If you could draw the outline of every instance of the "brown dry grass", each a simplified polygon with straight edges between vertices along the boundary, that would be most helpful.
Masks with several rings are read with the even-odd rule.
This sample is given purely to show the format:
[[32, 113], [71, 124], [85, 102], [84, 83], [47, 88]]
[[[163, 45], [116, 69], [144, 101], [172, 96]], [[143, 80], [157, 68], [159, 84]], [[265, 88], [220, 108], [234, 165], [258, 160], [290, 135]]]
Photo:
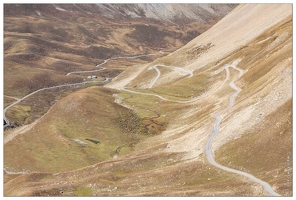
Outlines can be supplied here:
[[287, 178], [287, 174], [290, 173], [291, 161], [287, 161], [288, 157], [292, 158], [292, 113], [291, 109], [292, 105], [292, 101], [290, 100], [266, 117], [261, 125], [251, 130], [239, 139], [230, 142], [223, 146], [215, 153], [218, 161], [223, 165], [238, 169], [244, 168], [242, 169], [276, 186], [279, 192], [284, 195], [291, 196], [292, 194], [292, 185], [288, 183], [292, 181], [292, 174]]
[[[20, 4], [18, 7], [11, 5], [5, 5], [5, 10], [6, 14], [4, 20], [4, 93], [11, 96], [22, 97], [29, 93], [41, 88], [68, 83], [80, 82], [89, 75], [94, 75], [113, 78], [125, 70], [131, 65], [146, 63], [160, 56], [157, 50], [177, 46], [182, 46], [189, 40], [182, 37], [190, 32], [190, 34], [193, 38], [195, 33], [191, 33], [192, 28], [188, 28], [184, 31], [176, 30], [176, 27], [163, 26], [163, 22], [151, 21], [143, 19], [135, 20], [132, 19], [128, 22], [120, 22], [113, 20], [100, 17], [94, 18], [87, 15], [80, 16], [79, 14], [71, 16], [61, 13], [50, 13], [52, 8], [49, 4], [49, 9], [41, 11], [48, 17], [37, 17], [35, 11], [31, 13], [34, 6], [30, 5], [24, 7]], [[106, 65], [109, 69], [100, 72], [84, 74], [73, 74], [69, 76], [64, 75], [69, 72], [96, 69], [96, 65], [111, 57], [152, 53], [157, 53], [157, 56], [145, 57], [127, 61], [125, 60], [111, 61]], [[150, 38], [158, 38], [159, 33], [166, 33], [166, 37], [170, 38], [172, 42], [159, 43], [157, 42], [152, 47]], [[150, 24], [149, 29], [149, 38], [141, 34], [146, 23]], [[17, 124], [23, 124], [25, 120], [20, 120], [8, 113], [10, 119]], [[40, 112], [33, 111], [31, 115], [38, 115], [46, 112], [47, 108], [45, 108]], [[201, 25], [202, 29], [200, 32], [205, 31], [205, 25]], [[62, 18], [55, 18], [57, 14]], [[135, 38], [130, 35], [138, 35]], [[44, 94], [43, 99], [48, 98]], [[39, 6], [38, 9], [45, 9]], [[178, 43], [174, 42], [177, 38]], [[159, 27], [163, 27], [161, 31]], [[147, 39], [148, 43], [144, 43]], [[23, 16], [23, 13], [28, 13]]]
[[[46, 18], [36, 17], [34, 12], [34, 15], [22, 16], [24, 17], [7, 15], [4, 21], [4, 30], [5, 38], [4, 40], [5, 58], [16, 63], [29, 65], [35, 68], [44, 68], [43, 62], [49, 58], [59, 58], [57, 65], [52, 66], [56, 73], [64, 71], [67, 66], [59, 67], [58, 64], [62, 62], [71, 63], [70, 68], [75, 70], [78, 68], [83, 69], [86, 64], [93, 66], [98, 63], [103, 59], [118, 56], [141, 54], [149, 52], [154, 52], [154, 49], [163, 48], [170, 48], [171, 44], [176, 45], [174, 41], [178, 38], [179, 47], [189, 41], [181, 36], [187, 32], [190, 32], [192, 28], [187, 28], [184, 33], [181, 31], [169, 26], [163, 26], [163, 22], [151, 21], [143, 19], [135, 20], [132, 19], [128, 22], [119, 22], [101, 17], [95, 18], [88, 16], [74, 16], [66, 21], [51, 15]], [[145, 42], [149, 37], [156, 38], [163, 32], [167, 33], [173, 42], [172, 44], [156, 42], [151, 48], [151, 41]], [[143, 34], [139, 34], [143, 28], [148, 28], [150, 31], [147, 37]], [[9, 9], [24, 9], [21, 7], [15, 7]], [[140, 45], [144, 49], [144, 53], [139, 48]], [[162, 31], [158, 31], [158, 27], [162, 27]], [[150, 26], [142, 25], [149, 22]], [[129, 35], [137, 35], [133, 38]], [[118, 36], [122, 40], [117, 40]]]
[[[115, 104], [112, 95], [116, 90], [90, 88], [77, 92], [63, 99], [45, 118], [46, 122], [35, 126], [41, 132], [31, 131], [17, 138], [5, 146], [6, 157], [5, 162], [11, 170], [21, 170], [32, 165], [40, 171], [66, 172], [53, 174], [41, 173], [33, 173], [14, 178], [7, 176], [4, 192], [6, 196], [16, 195], [43, 196], [47, 195], [56, 196], [118, 196], [259, 196], [266, 195], [260, 186], [240, 176], [217, 169], [205, 163], [205, 154], [198, 154], [199, 149], [194, 148], [194, 144], [198, 141], [201, 149], [211, 133], [214, 121], [213, 114], [227, 106], [229, 98], [233, 91], [228, 85], [230, 79], [225, 86], [217, 93], [197, 102], [187, 105], [163, 101], [156, 97], [120, 92], [123, 105], [127, 105], [131, 110]], [[292, 187], [287, 185], [287, 161], [287, 156], [292, 154], [292, 122], [291, 99], [281, 106], [273, 109], [271, 113], [260, 120], [260, 125], [252, 127], [239, 139], [228, 142], [215, 152], [217, 160], [223, 164], [235, 168], [242, 169], [270, 183], [281, 194]], [[291, 56], [290, 39], [292, 34], [284, 35], [291, 32], [291, 19], [287, 18], [249, 43], [226, 56], [216, 67], [209, 63], [206, 67], [213, 67], [212, 71], [239, 58], [243, 58], [238, 67], [246, 70], [243, 76], [237, 83], [242, 89], [232, 113], [224, 118], [224, 124], [231, 126], [228, 122], [233, 114], [243, 115], [241, 107], [246, 105], [254, 95], [265, 95], [269, 88], [265, 88], [268, 75], [276, 73], [281, 66], [276, 64], [287, 59]], [[179, 91], [183, 92], [182, 96], [187, 97], [190, 92], [195, 91], [197, 95], [213, 86], [217, 77], [220, 82], [224, 75], [219, 75], [210, 80], [203, 76], [202, 70], [196, 70], [203, 79], [198, 81], [199, 75], [189, 80], [182, 79], [177, 83]], [[195, 46], [187, 46], [174, 54], [156, 61], [150, 65], [161, 61], [166, 64], [184, 66], [194, 60], [187, 60], [185, 52]], [[85, 137], [97, 140], [101, 142], [102, 149], [96, 149], [96, 145], [89, 143], [87, 147], [82, 147], [72, 142], [68, 138], [77, 138], [84, 141]], [[131, 85], [145, 86], [147, 80], [151, 80], [156, 75], [151, 71], [141, 73]], [[134, 134], [144, 126], [149, 127], [156, 132], [155, 137], [147, 137], [142, 133], [134, 137], [127, 134], [122, 136], [122, 131], [127, 130]], [[173, 95], [173, 89], [167, 85], [161, 85], [159, 92]], [[122, 155], [115, 159], [110, 159], [117, 149], [127, 143], [122, 149]], [[197, 155], [193, 159], [183, 162], [189, 152]], [[273, 43], [274, 38], [282, 38], [284, 43]], [[200, 91], [201, 83], [211, 83]], [[21, 159], [20, 150], [24, 154], [25, 160]], [[188, 83], [197, 85], [188, 89]], [[232, 80], [236, 74], [231, 70]], [[268, 83], [275, 84], [271, 78]], [[260, 92], [260, 87], [264, 88], [264, 92]], [[265, 60], [264, 55], [270, 55]], [[16, 167], [21, 162], [21, 167]], [[169, 152], [168, 148], [174, 148]], [[204, 52], [201, 57], [208, 53]], [[62, 162], [66, 163], [61, 167]]]
[[[259, 195], [259, 193], [251, 189], [253, 185], [245, 180], [241, 181], [240, 178], [233, 175], [216, 169], [204, 163], [200, 162], [180, 163], [176, 162], [181, 154], [170, 154], [156, 153], [159, 149], [155, 148], [150, 148], [150, 155], [146, 153], [129, 157], [122, 157], [121, 159], [99, 163], [84, 169], [71, 172], [56, 174], [45, 174], [37, 173], [23, 176], [17, 179], [12, 180], [6, 184], [6, 191], [5, 195], [12, 195], [22, 188], [23, 195], [36, 196], [74, 196], [81, 195], [81, 193], [88, 192], [88, 196], [217, 196], [227, 196], [235, 194], [239, 196]], [[14, 190], [9, 188], [15, 184]], [[86, 179], [81, 177], [88, 177]], [[232, 185], [237, 187], [231, 187]]]
[[[116, 149], [121, 146], [126, 146], [125, 153], [132, 151], [132, 145], [138, 142], [141, 137], [138, 133], [139, 125], [135, 124], [134, 121], [130, 121], [130, 125], [120, 126], [119, 124], [121, 117], [127, 115], [131, 119], [137, 119], [136, 114], [129, 110], [112, 102], [115, 100], [111, 97], [114, 91], [98, 87], [92, 87], [72, 94], [64, 98], [54, 105], [50, 112], [43, 117], [41, 121], [29, 131], [13, 140], [5, 145], [5, 165], [11, 170], [20, 171], [24, 169], [31, 171], [61, 171], [75, 169], [104, 160], [112, 158], [115, 154]], [[87, 143], [87, 145], [81, 145], [74, 142], [73, 138], [78, 139]], [[90, 143], [85, 139], [93, 139], [101, 142], [98, 145]]]
[[[289, 17], [265, 32], [239, 51], [230, 56], [230, 60], [236, 57], [244, 57], [239, 64], [239, 67], [247, 70], [237, 84], [243, 89], [236, 100], [238, 106], [233, 112], [243, 112], [242, 105], [252, 108], [252, 105], [261, 112], [260, 116], [267, 111], [263, 109], [268, 108], [271, 112], [267, 116], [263, 115], [259, 123], [254, 126], [247, 129], [241, 137], [225, 144], [215, 152], [217, 159], [221, 164], [232, 168], [241, 169], [254, 175], [271, 184], [281, 195], [288, 196], [292, 196], [292, 185], [290, 184], [292, 177], [288, 164], [287, 158], [292, 156], [292, 99], [284, 100], [277, 100], [283, 102], [281, 106], [273, 100], [278, 98], [276, 94], [288, 95], [290, 85], [284, 85], [285, 88], [276, 88], [277, 84], [280, 84], [283, 79], [289, 80], [291, 75], [284, 77], [283, 73], [292, 66], [291, 62], [287, 62], [291, 56], [292, 49], [291, 40], [292, 29], [291, 18]], [[263, 108], [255, 107], [259, 99], [263, 99], [268, 95], [272, 98], [264, 104], [269, 106]], [[225, 124], [231, 116], [225, 116]], [[252, 122], [259, 116], [252, 116]], [[245, 127], [251, 126], [246, 122]]]

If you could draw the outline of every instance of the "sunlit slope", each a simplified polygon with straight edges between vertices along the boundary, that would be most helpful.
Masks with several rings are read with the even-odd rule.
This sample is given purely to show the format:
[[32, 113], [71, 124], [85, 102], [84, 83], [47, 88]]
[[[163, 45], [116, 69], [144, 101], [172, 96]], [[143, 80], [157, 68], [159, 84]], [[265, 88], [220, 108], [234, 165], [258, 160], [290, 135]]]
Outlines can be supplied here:
[[[155, 53], [163, 49], [171, 51], [182, 46], [211, 27], [237, 5], [235, 4], [212, 5], [186, 4], [182, 5], [160, 4], [155, 5], [149, 4], [61, 4], [9, 4], [4, 4], [3, 14], [4, 18], [3, 24], [4, 30], [3, 46], [4, 54], [4, 94], [13, 96], [21, 97], [37, 89], [58, 84], [80, 82], [89, 75], [93, 75], [105, 77], [106, 73], [96, 72], [85, 74], [75, 74], [65, 77], [68, 72], [94, 70], [96, 65], [111, 57]], [[113, 78], [125, 69], [127, 64], [110, 66], [108, 77]], [[160, 11], [167, 14], [166, 16], [152, 16], [151, 13]], [[148, 57], [144, 60], [153, 61], [154, 57]], [[185, 17], [179, 13], [187, 13]]]
[[122, 90], [106, 90], [118, 95], [109, 99], [134, 110], [141, 119], [155, 119], [154, 127], [162, 121], [166, 127], [153, 136], [145, 138], [134, 145], [132, 150], [106, 162], [100, 162], [81, 169], [63, 173], [49, 174], [38, 173], [19, 176], [5, 184], [5, 195], [12, 195], [101, 196], [145, 196], [149, 195], [162, 196], [268, 196], [261, 186], [240, 175], [226, 172], [209, 164], [205, 155], [205, 146], [213, 131], [215, 120], [214, 116], [229, 105], [229, 100], [234, 91], [230, 83], [238, 78], [240, 71], [224, 67], [231, 64], [241, 70], [242, 75], [234, 84], [241, 90], [232, 107], [221, 113], [222, 120], [219, 133], [213, 143], [213, 150], [217, 163], [249, 173], [269, 183], [276, 192], [284, 196], [291, 196], [292, 185], [287, 185], [287, 174], [292, 169], [286, 166], [292, 154], [292, 111], [291, 107], [292, 99], [292, 4], [245, 4], [236, 8], [211, 29], [195, 39], [179, 50], [148, 65], [143, 66], [136, 72], [129, 70], [108, 86]]
[[[286, 184], [286, 161], [292, 150], [291, 101], [292, 93], [292, 7], [288, 4], [250, 4], [245, 4], [238, 7], [224, 18], [212, 28], [177, 51], [150, 64], [133, 80], [126, 86], [134, 91], [159, 94], [171, 99], [185, 101], [189, 99], [193, 99], [197, 96], [206, 96], [189, 107], [184, 106], [182, 111], [178, 110], [171, 119], [168, 128], [163, 134], [143, 143], [148, 146], [152, 143], [156, 144], [170, 140], [169, 146], [166, 150], [170, 152], [188, 152], [186, 158], [195, 158], [203, 153], [206, 140], [212, 132], [214, 114], [228, 105], [229, 98], [233, 91], [226, 82], [225, 86], [213, 93], [222, 84], [225, 77], [224, 66], [237, 61], [237, 66], [244, 71], [243, 76], [235, 84], [241, 88], [241, 92], [235, 101], [235, 105], [228, 111], [222, 114], [221, 132], [213, 143], [213, 148], [225, 165], [250, 172], [271, 183], [277, 191], [283, 195], [291, 195], [291, 192], [285, 193], [286, 189], [291, 190], [291, 185]], [[157, 66], [161, 74], [151, 89], [145, 90], [158, 74], [157, 70], [152, 70], [150, 66]], [[194, 74], [191, 78], [186, 74], [172, 69], [177, 66], [188, 70], [192, 70]], [[230, 75], [235, 78], [238, 74], [235, 70], [230, 71]], [[220, 146], [224, 144], [222, 152], [218, 152]], [[226, 143], [235, 139], [230, 146]], [[163, 65], [173, 67], [164, 69]], [[237, 155], [238, 150], [243, 154]], [[261, 154], [255, 152], [266, 152]], [[235, 161], [236, 157], [241, 158]]]
[[122, 106], [115, 103], [112, 96], [116, 91], [95, 86], [75, 92], [59, 101], [41, 118], [33, 124], [7, 131], [5, 141], [5, 149], [4, 163], [6, 170], [14, 172], [30, 172], [34, 171], [51, 172], [58, 172], [76, 169], [105, 160], [113, 158], [116, 154], [116, 150], [120, 147], [121, 155], [130, 152], [135, 144], [141, 139], [139, 118], [136, 113]]
[[[197, 73], [217, 65], [216, 64], [223, 62], [227, 57], [245, 47], [245, 45], [255, 38], [259, 36], [276, 24], [280, 23], [292, 14], [292, 9], [290, 4], [243, 4], [238, 6], [210, 29], [198, 37], [194, 39], [178, 50], [163, 58], [161, 58], [151, 64], [160, 64], [183, 67], [189, 70], [195, 71]], [[176, 71], [165, 71], [155, 84], [155, 86], [163, 84], [171, 84], [180, 78], [180, 74]], [[144, 70], [143, 74], [139, 76], [139, 80], [135, 79], [132, 86], [137, 85], [143, 88], [147, 87], [152, 80], [151, 80], [154, 76], [153, 71]]]

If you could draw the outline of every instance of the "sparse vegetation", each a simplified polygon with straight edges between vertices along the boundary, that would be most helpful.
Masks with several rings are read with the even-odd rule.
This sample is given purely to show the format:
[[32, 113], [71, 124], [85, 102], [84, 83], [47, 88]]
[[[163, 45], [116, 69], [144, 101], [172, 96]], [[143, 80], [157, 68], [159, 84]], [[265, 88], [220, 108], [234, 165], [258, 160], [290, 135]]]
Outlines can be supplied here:
[[[291, 110], [292, 102], [290, 100], [266, 117], [263, 123], [249, 132], [244, 134], [241, 138], [230, 142], [223, 146], [216, 152], [217, 160], [221, 162], [223, 165], [238, 169], [242, 168], [246, 171], [251, 173], [276, 186], [281, 193], [285, 195], [291, 195], [292, 185], [287, 185], [287, 158], [292, 155], [291, 148], [292, 150], [292, 115]], [[285, 194], [286, 189], [290, 191], [289, 194]], [[266, 155], [268, 155], [268, 159], [266, 159]], [[280, 146], [278, 143], [280, 140]]]
[[83, 196], [87, 197], [88, 196], [92, 196], [93, 193], [91, 189], [85, 187], [83, 188], [77, 188], [74, 194], [78, 196]]
[[[185, 20], [161, 21], [146, 18], [144, 9], [138, 11], [142, 18], [122, 17], [126, 9], [139, 10], [135, 5], [124, 5], [118, 16], [108, 17], [96, 11], [96, 5], [32, 5], [14, 5], [6, 4], [4, 10], [4, 105], [8, 106], [18, 99], [41, 88], [68, 83], [90, 80], [89, 76], [97, 76], [96, 81], [77, 87], [57, 88], [36, 93], [9, 109], [6, 114], [13, 126], [4, 132], [4, 196], [266, 196], [270, 194], [261, 185], [244, 176], [228, 172], [218, 166], [209, 164], [208, 151], [213, 150], [217, 162], [225, 166], [247, 172], [270, 184], [274, 191], [284, 196], [292, 196], [292, 94], [292, 34], [292, 12], [291, 5], [242, 4], [210, 30], [178, 50], [166, 56], [158, 50], [181, 46], [204, 31], [219, 18], [202, 9], [206, 24]], [[105, 60], [112, 57], [143, 54], [156, 53], [151, 57]], [[210, 149], [205, 148], [214, 130], [218, 129], [218, 133]], [[211, 5], [212, 12], [220, 11], [218, 5]], [[99, 80], [114, 81], [106, 87]], [[215, 123], [217, 114], [221, 116], [219, 128]], [[232, 63], [237, 66], [228, 70], [224, 65]], [[240, 89], [242, 90], [235, 99], [229, 97]], [[115, 7], [106, 4], [102, 7], [110, 11]], [[94, 72], [88, 72], [103, 67], [107, 69]], [[228, 106], [233, 99], [234, 106]], [[115, 78], [123, 71], [122, 77]], [[240, 72], [242, 77], [235, 80]], [[158, 70], [152, 68], [159, 64]]]

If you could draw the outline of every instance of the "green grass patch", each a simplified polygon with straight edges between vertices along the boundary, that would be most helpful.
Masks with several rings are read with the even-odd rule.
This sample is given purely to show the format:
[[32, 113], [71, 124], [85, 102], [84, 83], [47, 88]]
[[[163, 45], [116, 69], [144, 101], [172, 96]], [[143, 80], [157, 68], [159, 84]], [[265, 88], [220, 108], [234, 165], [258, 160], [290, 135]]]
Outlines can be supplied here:
[[135, 109], [140, 118], [148, 117], [149, 118], [153, 117], [157, 117], [156, 109], [157, 105], [156, 102], [159, 102], [160, 99], [158, 97], [132, 93], [124, 91], [119, 95], [123, 94], [123, 97], [128, 97], [126, 98], [122, 98], [127, 105], [133, 109]]
[[[189, 100], [200, 95], [207, 90], [211, 82], [211, 79], [206, 75], [196, 75], [196, 76], [189, 78], [184, 78], [171, 85], [168, 85], [156, 86], [148, 90], [148, 89], [129, 88], [127, 89], [134, 91], [149, 94], [157, 94], [171, 100]], [[145, 97], [149, 98], [151, 97], [147, 96]], [[135, 94], [130, 93], [133, 95]]]
[[208, 77], [205, 75], [199, 75], [189, 78], [185, 78], [178, 82], [172, 85], [158, 86], [151, 89], [154, 92], [161, 95], [164, 95], [180, 99], [186, 99], [186, 100], [191, 98], [194, 96], [198, 96], [204, 92], [207, 88], [209, 81]]
[[78, 187], [74, 193], [76, 196], [92, 196], [93, 192], [90, 188], [82, 187], [79, 188]]
[[22, 125], [27, 120], [30, 115], [31, 109], [32, 109], [31, 106], [30, 106], [17, 105], [7, 110], [6, 115], [9, 119], [10, 121], [14, 122], [14, 124], [18, 125]]

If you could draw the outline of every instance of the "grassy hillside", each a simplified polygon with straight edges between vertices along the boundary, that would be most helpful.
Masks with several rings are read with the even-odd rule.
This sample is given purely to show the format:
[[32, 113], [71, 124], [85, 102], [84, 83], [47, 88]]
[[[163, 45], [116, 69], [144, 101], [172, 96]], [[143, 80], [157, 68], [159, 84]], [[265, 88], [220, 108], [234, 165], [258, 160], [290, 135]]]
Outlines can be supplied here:
[[[181, 22], [189, 25], [180, 31], [177, 26], [173, 26], [168, 22], [160, 20], [153, 20], [146, 18], [129, 18], [125, 20], [119, 20], [105, 17], [101, 14], [96, 12], [91, 15], [85, 11], [95, 12], [84, 5], [77, 6], [73, 5], [62, 5], [67, 9], [74, 9], [76, 12], [66, 12], [56, 9], [54, 5], [40, 4], [21, 5], [8, 4], [4, 6], [4, 84], [4, 95], [20, 98], [41, 88], [69, 83], [81, 82], [87, 79], [87, 76], [94, 75], [102, 79], [106, 77], [113, 78], [133, 65], [146, 63], [166, 54], [159, 54], [159, 50], [171, 51], [182, 46], [195, 37], [210, 28], [219, 18], [211, 15], [208, 22], [197, 24], [190, 21]], [[10, 120], [16, 126], [27, 124], [33, 121], [47, 111], [52, 102], [37, 109], [31, 108], [31, 112], [15, 107], [13, 111], [7, 113]], [[68, 72], [97, 70], [97, 66], [106, 59], [121, 56], [126, 56], [155, 53], [155, 55], [133, 59], [121, 59], [109, 62], [104, 65], [107, 69], [102, 71], [76, 74], [65, 76]], [[26, 107], [32, 107], [29, 100], [21, 104]], [[42, 104], [38, 99], [33, 97], [34, 104]], [[5, 97], [4, 104], [8, 105], [12, 102]], [[48, 95], [43, 94], [40, 99], [47, 99]], [[64, 93], [71, 93], [70, 89]]]
[[[5, 145], [5, 165], [8, 170], [15, 171], [43, 171], [56, 172], [76, 169], [105, 160], [111, 159], [115, 155], [118, 148], [121, 148], [120, 153], [124, 154], [132, 151], [134, 145], [142, 139], [140, 127], [141, 121], [137, 114], [133, 111], [114, 103], [114, 99], [112, 95], [115, 91], [96, 86], [75, 92], [64, 98], [54, 105], [46, 115], [40, 119], [34, 127]], [[12, 134], [15, 130], [11, 130], [7, 134]]]
[[[261, 185], [244, 176], [228, 172], [209, 164], [206, 145], [214, 132], [214, 127], [217, 121], [215, 117], [219, 115], [222, 120], [219, 126], [219, 132], [211, 146], [216, 161], [222, 165], [249, 173], [270, 184], [275, 192], [283, 196], [292, 196], [292, 173], [291, 169], [292, 159], [292, 6], [288, 4], [245, 4], [239, 6], [209, 30], [175, 52], [147, 64], [146, 60], [128, 69], [110, 84], [115, 89], [95, 86], [74, 92], [61, 99], [41, 118], [33, 124], [12, 130], [5, 131], [4, 161], [6, 170], [17, 172], [36, 172], [23, 175], [5, 174], [4, 195], [53, 196], [266, 196], [270, 195]], [[132, 31], [149, 32], [157, 31], [155, 27], [147, 27], [137, 24]], [[22, 113], [18, 118], [26, 118], [26, 114], [31, 108], [21, 104], [19, 109]], [[157, 29], [164, 41], [169, 35], [168, 31]], [[235, 91], [239, 92], [231, 107], [230, 100]], [[151, 88], [146, 88], [160, 74], [159, 78]], [[158, 71], [150, 67], [159, 64]], [[117, 61], [111, 64], [116, 70]], [[146, 42], [140, 38], [136, 37], [136, 41]], [[188, 75], [188, 71], [193, 72], [193, 76]], [[147, 38], [155, 39], [154, 35]], [[179, 67], [177, 71], [172, 66]], [[7, 140], [16, 135], [11, 141]], [[7, 95], [7, 101], [11, 101]]]

